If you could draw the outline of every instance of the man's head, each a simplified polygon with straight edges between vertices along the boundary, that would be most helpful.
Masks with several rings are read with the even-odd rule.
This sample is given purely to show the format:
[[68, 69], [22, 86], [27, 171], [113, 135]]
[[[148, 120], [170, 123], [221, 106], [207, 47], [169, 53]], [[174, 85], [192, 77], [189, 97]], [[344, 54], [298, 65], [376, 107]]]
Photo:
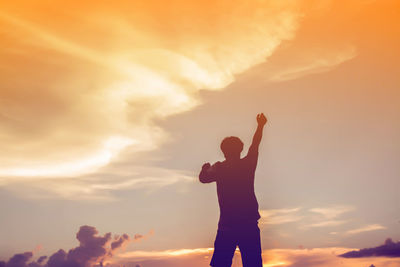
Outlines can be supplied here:
[[243, 149], [243, 143], [239, 138], [234, 136], [230, 136], [223, 139], [220, 146], [221, 149], [224, 154], [224, 155], [227, 160], [240, 158], [240, 154]]

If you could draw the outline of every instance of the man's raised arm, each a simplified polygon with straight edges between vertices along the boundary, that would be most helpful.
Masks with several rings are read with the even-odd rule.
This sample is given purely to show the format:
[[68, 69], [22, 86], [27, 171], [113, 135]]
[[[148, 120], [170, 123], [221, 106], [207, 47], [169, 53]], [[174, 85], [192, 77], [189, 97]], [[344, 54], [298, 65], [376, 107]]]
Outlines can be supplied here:
[[259, 145], [261, 141], [263, 132], [263, 128], [267, 122], [267, 119], [263, 113], [261, 113], [257, 115], [257, 121], [258, 125], [255, 133], [253, 137], [252, 143], [249, 149], [247, 156], [256, 156], [258, 155], [258, 151]]

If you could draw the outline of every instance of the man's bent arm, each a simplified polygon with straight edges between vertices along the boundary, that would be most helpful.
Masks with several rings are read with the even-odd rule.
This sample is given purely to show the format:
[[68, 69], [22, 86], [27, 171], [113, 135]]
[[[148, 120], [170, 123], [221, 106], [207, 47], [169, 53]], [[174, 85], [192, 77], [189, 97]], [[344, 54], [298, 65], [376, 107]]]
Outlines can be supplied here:
[[202, 169], [199, 175], [199, 179], [201, 183], [210, 183], [216, 181], [216, 173], [215, 168], [216, 170], [216, 165], [215, 163], [212, 167], [209, 163], [205, 163], [202, 167]]

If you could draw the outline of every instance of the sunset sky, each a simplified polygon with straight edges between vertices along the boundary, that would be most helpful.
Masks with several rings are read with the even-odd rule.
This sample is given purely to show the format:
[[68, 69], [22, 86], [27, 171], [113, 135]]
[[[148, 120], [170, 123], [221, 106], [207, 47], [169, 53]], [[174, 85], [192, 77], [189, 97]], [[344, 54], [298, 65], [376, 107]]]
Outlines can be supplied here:
[[[265, 266], [323, 266], [366, 267], [372, 264], [389, 267], [399, 266], [400, 258], [342, 258], [336, 256], [352, 249], [378, 247], [388, 238], [400, 241], [400, 2], [396, 0], [319, 0], [189, 1], [179, 0], [157, 1], [84, 1], [15, 0], [0, 2], [0, 259], [6, 261], [16, 253], [33, 252], [33, 258], [52, 254], [61, 248], [67, 251], [79, 244], [75, 235], [83, 225], [94, 226], [100, 233], [127, 234], [132, 238], [107, 261], [117, 266], [124, 263], [146, 267], [208, 266], [219, 214], [215, 184], [200, 184], [197, 177], [202, 164], [223, 159], [218, 145], [225, 136], [239, 136], [245, 144], [246, 152], [256, 126], [256, 114], [262, 112], [269, 118], [260, 150], [255, 187], [262, 217], [260, 224]], [[241, 266], [238, 254], [233, 266]]]

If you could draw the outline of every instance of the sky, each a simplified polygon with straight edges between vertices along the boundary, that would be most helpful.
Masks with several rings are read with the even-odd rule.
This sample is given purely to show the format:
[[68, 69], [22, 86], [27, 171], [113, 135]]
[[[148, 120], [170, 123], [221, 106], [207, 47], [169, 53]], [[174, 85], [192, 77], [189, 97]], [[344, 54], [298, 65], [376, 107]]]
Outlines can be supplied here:
[[[82, 226], [92, 227], [90, 238], [110, 244], [126, 234], [131, 238], [122, 240], [115, 253], [111, 246], [101, 250], [109, 264], [146, 267], [167, 266], [207, 266], [216, 231], [219, 213], [215, 185], [199, 183], [197, 175], [203, 163], [219, 161], [223, 158], [218, 146], [224, 137], [234, 135], [242, 139], [247, 150], [256, 126], [256, 114], [262, 112], [268, 117], [260, 150], [255, 186], [261, 214], [260, 224], [264, 266], [399, 266], [400, 257], [344, 258], [336, 256], [354, 249], [378, 247], [389, 237], [395, 242], [400, 240], [400, 165], [400, 87], [400, 22], [398, 18], [400, 3], [395, 0], [360, 0], [338, 1], [329, 0], [179, 1], [120, 1], [112, 4], [108, 1], [15, 1], [0, 1], [0, 177], [0, 260], [6, 261], [17, 253], [32, 252], [32, 260], [62, 250], [84, 247], [84, 241], [75, 238]], [[239, 266], [239, 254], [233, 263]]]

